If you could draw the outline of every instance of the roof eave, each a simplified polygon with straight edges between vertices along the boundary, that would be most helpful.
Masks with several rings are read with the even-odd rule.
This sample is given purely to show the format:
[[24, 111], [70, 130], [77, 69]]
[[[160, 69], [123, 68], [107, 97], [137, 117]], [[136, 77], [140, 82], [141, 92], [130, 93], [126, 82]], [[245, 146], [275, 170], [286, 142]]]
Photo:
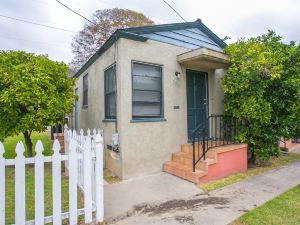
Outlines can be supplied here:
[[108, 49], [120, 38], [124, 38], [132, 40], [144, 42], [149, 39], [145, 37], [138, 34], [141, 34], [154, 32], [160, 31], [164, 31], [170, 29], [170, 30], [175, 29], [181, 28], [180, 29], [197, 27], [201, 29], [205, 33], [217, 44], [224, 49], [228, 45], [214, 33], [206, 26], [201, 22], [187, 22], [185, 23], [180, 23], [161, 25], [156, 25], [140, 27], [120, 29], [114, 32], [114, 33], [97, 51], [76, 73], [73, 77], [77, 77], [80, 75], [93, 63]]
[[199, 24], [199, 25], [212, 40], [216, 42], [219, 46], [223, 48], [227, 47], [227, 44], [213, 32], [204, 24], [202, 22], [200, 23]]

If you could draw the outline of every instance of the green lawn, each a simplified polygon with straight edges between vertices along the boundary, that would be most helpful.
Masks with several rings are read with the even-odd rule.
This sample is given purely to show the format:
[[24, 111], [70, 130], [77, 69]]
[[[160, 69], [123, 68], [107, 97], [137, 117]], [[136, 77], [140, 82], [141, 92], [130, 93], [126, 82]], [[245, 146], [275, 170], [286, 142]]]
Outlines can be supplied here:
[[[6, 170], [6, 220], [5, 224], [10, 224], [14, 223], [14, 206], [15, 204], [14, 199], [15, 195], [14, 180], [14, 168], [8, 167]], [[26, 166], [26, 220], [34, 219], [34, 168], [31, 166]], [[52, 215], [52, 173], [51, 164], [47, 164], [45, 167], [45, 181], [44, 179], [45, 185], [45, 215]], [[41, 140], [43, 142], [45, 150], [44, 153], [46, 155], [50, 155], [52, 154], [50, 150], [52, 141], [50, 139], [50, 134], [47, 132], [43, 133], [34, 133], [32, 138], [35, 145], [37, 140]], [[4, 141], [4, 145], [6, 150], [5, 157], [8, 158], [15, 158], [14, 149], [16, 144], [19, 140], [23, 140], [22, 136], [18, 135], [20, 136], [10, 137]], [[62, 176], [62, 208], [63, 212], [68, 211], [68, 179], [64, 176]], [[82, 197], [79, 192], [78, 203], [79, 207], [83, 207], [83, 201]]]
[[298, 161], [300, 160], [300, 154], [296, 154], [290, 153], [288, 154], [282, 154], [278, 157], [271, 157], [270, 161], [269, 161], [268, 165], [264, 166], [253, 166], [249, 168], [246, 172], [240, 173], [215, 181], [210, 182], [202, 185], [200, 185], [200, 188], [207, 192], [212, 191], [237, 182], [247, 178], [267, 171], [293, 162]]
[[[21, 135], [6, 138], [3, 143], [5, 148], [5, 152], [4, 157], [8, 159], [15, 158], [16, 154], [15, 153], [15, 148], [18, 141], [22, 141], [25, 147], [26, 145], [24, 139], [23, 134], [19, 134]], [[50, 138], [50, 133], [49, 132], [45, 132], [41, 133], [32, 133], [33, 151], [37, 140], [41, 140], [44, 146], [44, 155], [52, 155], [51, 147], [52, 143], [51, 139]]]
[[231, 224], [233, 225], [300, 225], [300, 212], [299, 214], [300, 206], [300, 185], [295, 187], [261, 206], [247, 213], [242, 216], [236, 221]]

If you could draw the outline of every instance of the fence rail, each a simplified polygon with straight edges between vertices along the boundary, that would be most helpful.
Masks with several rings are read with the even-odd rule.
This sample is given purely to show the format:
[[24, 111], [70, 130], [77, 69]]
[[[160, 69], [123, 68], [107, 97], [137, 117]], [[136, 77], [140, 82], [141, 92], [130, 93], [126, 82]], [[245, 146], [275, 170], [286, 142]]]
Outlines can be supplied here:
[[[5, 170], [7, 166], [14, 166], [15, 174], [15, 224], [19, 225], [24, 224], [33, 224], [37, 225], [49, 223], [56, 225], [61, 225], [63, 219], [69, 219], [68, 224], [74, 225], [78, 223], [78, 215], [84, 215], [84, 222], [89, 223], [94, 222], [98, 223], [103, 221], [104, 206], [103, 205], [103, 136], [101, 131], [95, 132], [91, 136], [89, 131], [85, 137], [82, 132], [79, 136], [75, 131], [71, 131], [66, 128], [67, 133], [65, 133], [66, 144], [65, 149], [68, 154], [60, 154], [61, 147], [57, 139], [55, 140], [52, 148], [53, 152], [53, 156], [44, 156], [43, 153], [44, 148], [42, 142], [38, 141], [35, 147], [36, 156], [29, 158], [24, 157], [25, 148], [22, 142], [18, 142], [15, 151], [17, 156], [13, 159], [5, 159], [3, 155], [6, 152], [3, 145], [0, 141], [0, 225], [5, 225]], [[26, 221], [26, 212], [25, 179], [26, 165], [31, 164], [34, 166], [34, 194], [35, 198], [34, 202], [35, 214], [34, 220]], [[44, 171], [45, 163], [52, 163], [52, 178], [52, 205], [53, 211], [51, 216], [45, 216], [44, 185]], [[69, 183], [69, 212], [62, 212], [61, 183], [62, 170], [60, 169], [63, 161], [68, 169]], [[77, 184], [84, 196], [84, 208], [78, 210], [77, 199]], [[83, 178], [79, 178], [78, 165], [82, 166], [80, 175]], [[95, 218], [93, 218], [93, 212], [95, 212]], [[80, 143], [78, 140], [80, 135]], [[78, 163], [79, 159], [82, 162]]]

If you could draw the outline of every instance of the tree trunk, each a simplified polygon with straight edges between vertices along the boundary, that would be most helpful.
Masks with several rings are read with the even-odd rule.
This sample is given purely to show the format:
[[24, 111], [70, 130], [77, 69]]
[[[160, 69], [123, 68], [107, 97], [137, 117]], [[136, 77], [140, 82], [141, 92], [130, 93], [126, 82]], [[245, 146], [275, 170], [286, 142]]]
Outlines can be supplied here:
[[31, 135], [31, 132], [27, 131], [23, 133], [26, 145], [27, 151], [27, 155], [28, 157], [32, 157], [33, 155], [32, 146], [33, 146], [30, 135]]

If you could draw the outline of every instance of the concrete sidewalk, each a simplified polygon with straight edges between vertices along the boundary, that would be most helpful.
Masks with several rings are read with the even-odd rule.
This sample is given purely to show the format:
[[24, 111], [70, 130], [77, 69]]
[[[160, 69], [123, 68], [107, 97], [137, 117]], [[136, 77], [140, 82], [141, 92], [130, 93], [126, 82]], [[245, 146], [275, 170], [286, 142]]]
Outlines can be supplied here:
[[163, 173], [160, 173], [135, 179], [123, 181], [119, 183], [111, 184], [104, 185], [104, 195], [105, 215], [105, 219], [110, 219], [115, 218], [129, 214], [134, 207], [143, 203], [167, 201], [172, 199], [179, 198], [186, 198], [192, 195], [200, 193], [202, 191], [192, 183], [186, 181], [169, 174], [161, 172]]
[[236, 219], [244, 213], [249, 211], [300, 183], [300, 162], [296, 162], [253, 177], [240, 182], [209, 193], [204, 193], [193, 184], [179, 179], [163, 173], [155, 175], [149, 179], [149, 177], [112, 185], [105, 185], [105, 196], [106, 218], [111, 224], [126, 225], [130, 225], [141, 224], [146, 225], [159, 224], [178, 225], [182, 224], [209, 225], [225, 225]]

